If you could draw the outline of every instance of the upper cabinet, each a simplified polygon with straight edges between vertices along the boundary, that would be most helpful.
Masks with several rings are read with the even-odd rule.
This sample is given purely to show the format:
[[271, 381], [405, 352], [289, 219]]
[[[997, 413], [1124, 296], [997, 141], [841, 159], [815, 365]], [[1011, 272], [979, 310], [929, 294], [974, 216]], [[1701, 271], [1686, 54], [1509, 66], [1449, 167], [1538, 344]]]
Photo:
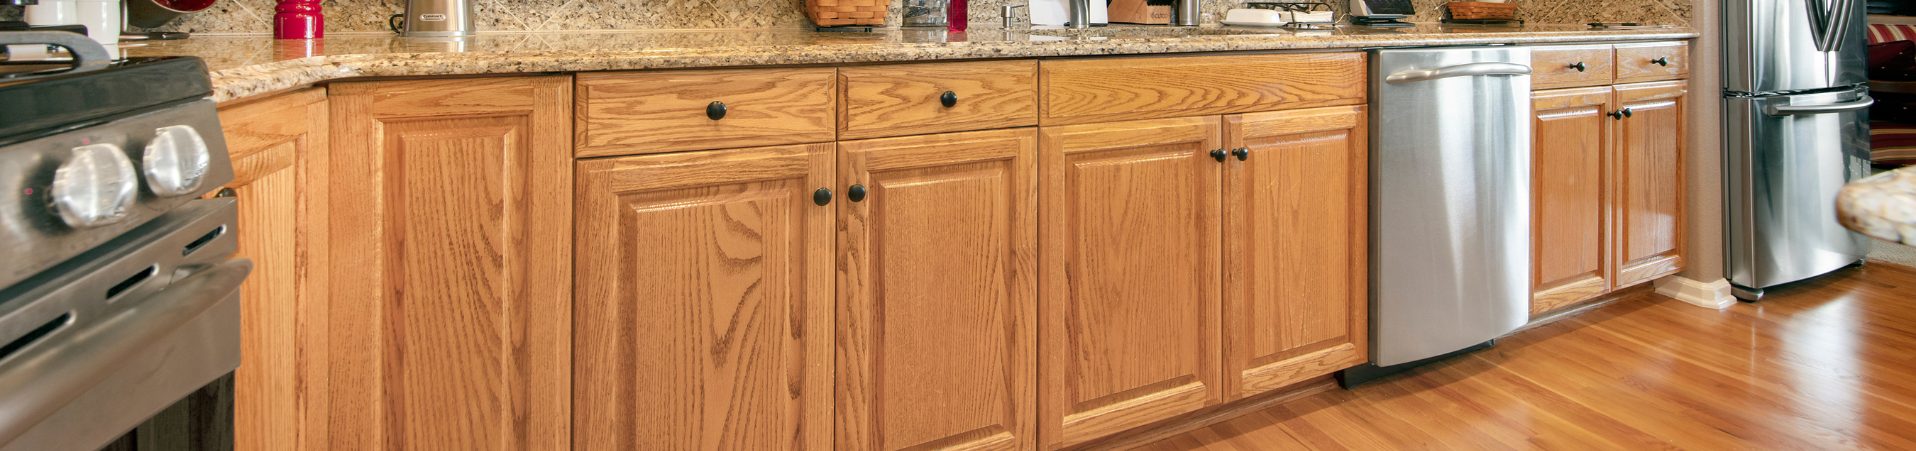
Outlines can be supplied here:
[[571, 334], [572, 167], [569, 75], [465, 79], [339, 83], [331, 86], [331, 153], [327, 177], [330, 263], [329, 338], [330, 448], [360, 450], [431, 448], [486, 450], [555, 450], [568, 448], [572, 367]]
[[251, 259], [256, 266], [241, 288], [241, 339], [243, 359], [234, 377], [234, 437], [238, 450], [327, 450], [325, 414], [327, 286], [326, 241], [328, 221], [327, 210], [328, 105], [325, 88], [315, 88], [221, 109], [220, 118], [236, 177], [222, 194], [236, 197], [240, 231], [238, 257]]
[[1223, 223], [1219, 232], [1224, 242], [1224, 365], [1232, 399], [1253, 396], [1368, 361], [1367, 181], [1368, 177], [1367, 119], [1364, 106], [1345, 106], [1225, 116], [1225, 147], [1231, 150], [1224, 179]]

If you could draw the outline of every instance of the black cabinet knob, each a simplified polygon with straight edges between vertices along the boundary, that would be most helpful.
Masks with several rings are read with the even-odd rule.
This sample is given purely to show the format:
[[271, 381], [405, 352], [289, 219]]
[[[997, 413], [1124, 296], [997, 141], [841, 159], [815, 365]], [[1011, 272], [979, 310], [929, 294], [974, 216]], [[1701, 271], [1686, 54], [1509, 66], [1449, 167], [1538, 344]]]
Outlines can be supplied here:
[[223, 187], [218, 190], [214, 197], [219, 198], [233, 198], [237, 197], [235, 190], [229, 187]]
[[1624, 108], [1621, 112], [1624, 117], [1632, 117], [1633, 115], [1633, 110], [1630, 108]]
[[1215, 149], [1209, 152], [1210, 156], [1219, 162], [1224, 162], [1227, 156], [1227, 152], [1223, 149]]
[[1624, 117], [1624, 113], [1621, 111], [1614, 111], [1607, 114], [1614, 119], [1620, 120]]
[[1243, 161], [1247, 160], [1249, 155], [1248, 148], [1241, 148], [1243, 147], [1232, 150], [1231, 154], [1238, 158], [1238, 160]]
[[949, 108], [955, 106], [957, 99], [955, 92], [947, 91], [940, 96], [940, 101], [943, 106]]
[[714, 101], [707, 105], [706, 112], [707, 116], [712, 120], [718, 120], [723, 118], [727, 113], [727, 106], [720, 101]]
[[1667, 57], [1659, 57], [1657, 58], [1650, 61], [1661, 66], [1667, 67], [1669, 64]]
[[867, 192], [866, 188], [860, 184], [856, 184], [849, 187], [847, 194], [848, 194], [848, 199], [853, 202], [859, 202], [865, 199]]
[[1570, 65], [1568, 67], [1576, 69], [1579, 72], [1585, 72], [1587, 69], [1586, 63], [1580, 61]]
[[829, 204], [832, 199], [833, 193], [827, 188], [819, 188], [814, 193], [813, 200], [816, 205], [823, 206]]

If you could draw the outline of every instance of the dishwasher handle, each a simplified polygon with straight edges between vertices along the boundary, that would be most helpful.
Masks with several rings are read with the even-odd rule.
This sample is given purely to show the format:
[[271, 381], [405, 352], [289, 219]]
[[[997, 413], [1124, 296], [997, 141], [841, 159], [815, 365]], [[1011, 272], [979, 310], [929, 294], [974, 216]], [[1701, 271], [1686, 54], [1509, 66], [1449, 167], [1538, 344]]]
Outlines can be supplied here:
[[1432, 69], [1425, 69], [1409, 70], [1393, 73], [1386, 77], [1385, 81], [1392, 84], [1413, 82], [1455, 77], [1495, 75], [1527, 75], [1532, 73], [1532, 68], [1526, 65], [1513, 63], [1487, 62], [1465, 64]]
[[1868, 108], [1876, 102], [1873, 98], [1865, 94], [1859, 99], [1854, 101], [1830, 104], [1801, 106], [1785, 106], [1769, 105], [1764, 108], [1765, 113], [1772, 116], [1810, 115], [1817, 114], [1839, 113], [1860, 110]]

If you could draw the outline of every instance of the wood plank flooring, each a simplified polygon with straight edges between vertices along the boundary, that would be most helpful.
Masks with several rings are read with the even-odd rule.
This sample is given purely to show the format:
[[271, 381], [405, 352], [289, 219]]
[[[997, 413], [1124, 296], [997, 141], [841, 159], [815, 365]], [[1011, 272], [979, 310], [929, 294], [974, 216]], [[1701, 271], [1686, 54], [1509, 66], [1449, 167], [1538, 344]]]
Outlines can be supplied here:
[[1335, 389], [1139, 447], [1150, 451], [1409, 449], [1916, 449], [1916, 269], [1872, 263], [1771, 293], [1763, 303], [1742, 303], [1720, 311], [1697, 307], [1647, 292], [1500, 340], [1496, 347], [1368, 384], [1353, 391]]

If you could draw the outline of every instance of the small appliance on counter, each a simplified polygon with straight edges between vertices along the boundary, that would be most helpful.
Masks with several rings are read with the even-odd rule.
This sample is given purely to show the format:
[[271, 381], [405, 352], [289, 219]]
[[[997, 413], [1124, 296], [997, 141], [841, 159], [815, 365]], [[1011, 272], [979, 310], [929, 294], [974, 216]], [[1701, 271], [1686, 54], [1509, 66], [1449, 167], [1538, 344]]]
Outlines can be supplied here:
[[[1069, 6], [1070, 0], [1030, 0], [1029, 5], [1030, 18], [1032, 25], [1051, 26], [1063, 26], [1068, 24], [1070, 11]], [[1107, 5], [1104, 0], [1089, 0], [1089, 6], [1090, 26], [1105, 26], [1110, 23]]]
[[1245, 2], [1246, 8], [1237, 8], [1229, 10], [1221, 23], [1225, 25], [1254, 27], [1327, 28], [1335, 27], [1337, 17], [1328, 4], [1320, 2]]
[[404, 13], [389, 17], [389, 26], [396, 32], [405, 37], [456, 37], [477, 35], [473, 20], [473, 0], [406, 0]]
[[1350, 0], [1350, 14], [1353, 24], [1384, 27], [1405, 26], [1411, 26], [1412, 24], [1398, 21], [1415, 14], [1414, 8], [1410, 0]]
[[[0, 44], [63, 47], [70, 58], [0, 64], [0, 184], [0, 328], [0, 451], [93, 451], [112, 444], [115, 449], [158, 450], [170, 443], [232, 443], [231, 378], [240, 361], [240, 285], [253, 268], [249, 260], [227, 258], [238, 249], [236, 200], [229, 198], [202, 199], [234, 179], [205, 64], [197, 58], [175, 57], [111, 59], [103, 45], [69, 32], [0, 31]], [[171, 414], [193, 416], [200, 428], [139, 427], [178, 420]]]

